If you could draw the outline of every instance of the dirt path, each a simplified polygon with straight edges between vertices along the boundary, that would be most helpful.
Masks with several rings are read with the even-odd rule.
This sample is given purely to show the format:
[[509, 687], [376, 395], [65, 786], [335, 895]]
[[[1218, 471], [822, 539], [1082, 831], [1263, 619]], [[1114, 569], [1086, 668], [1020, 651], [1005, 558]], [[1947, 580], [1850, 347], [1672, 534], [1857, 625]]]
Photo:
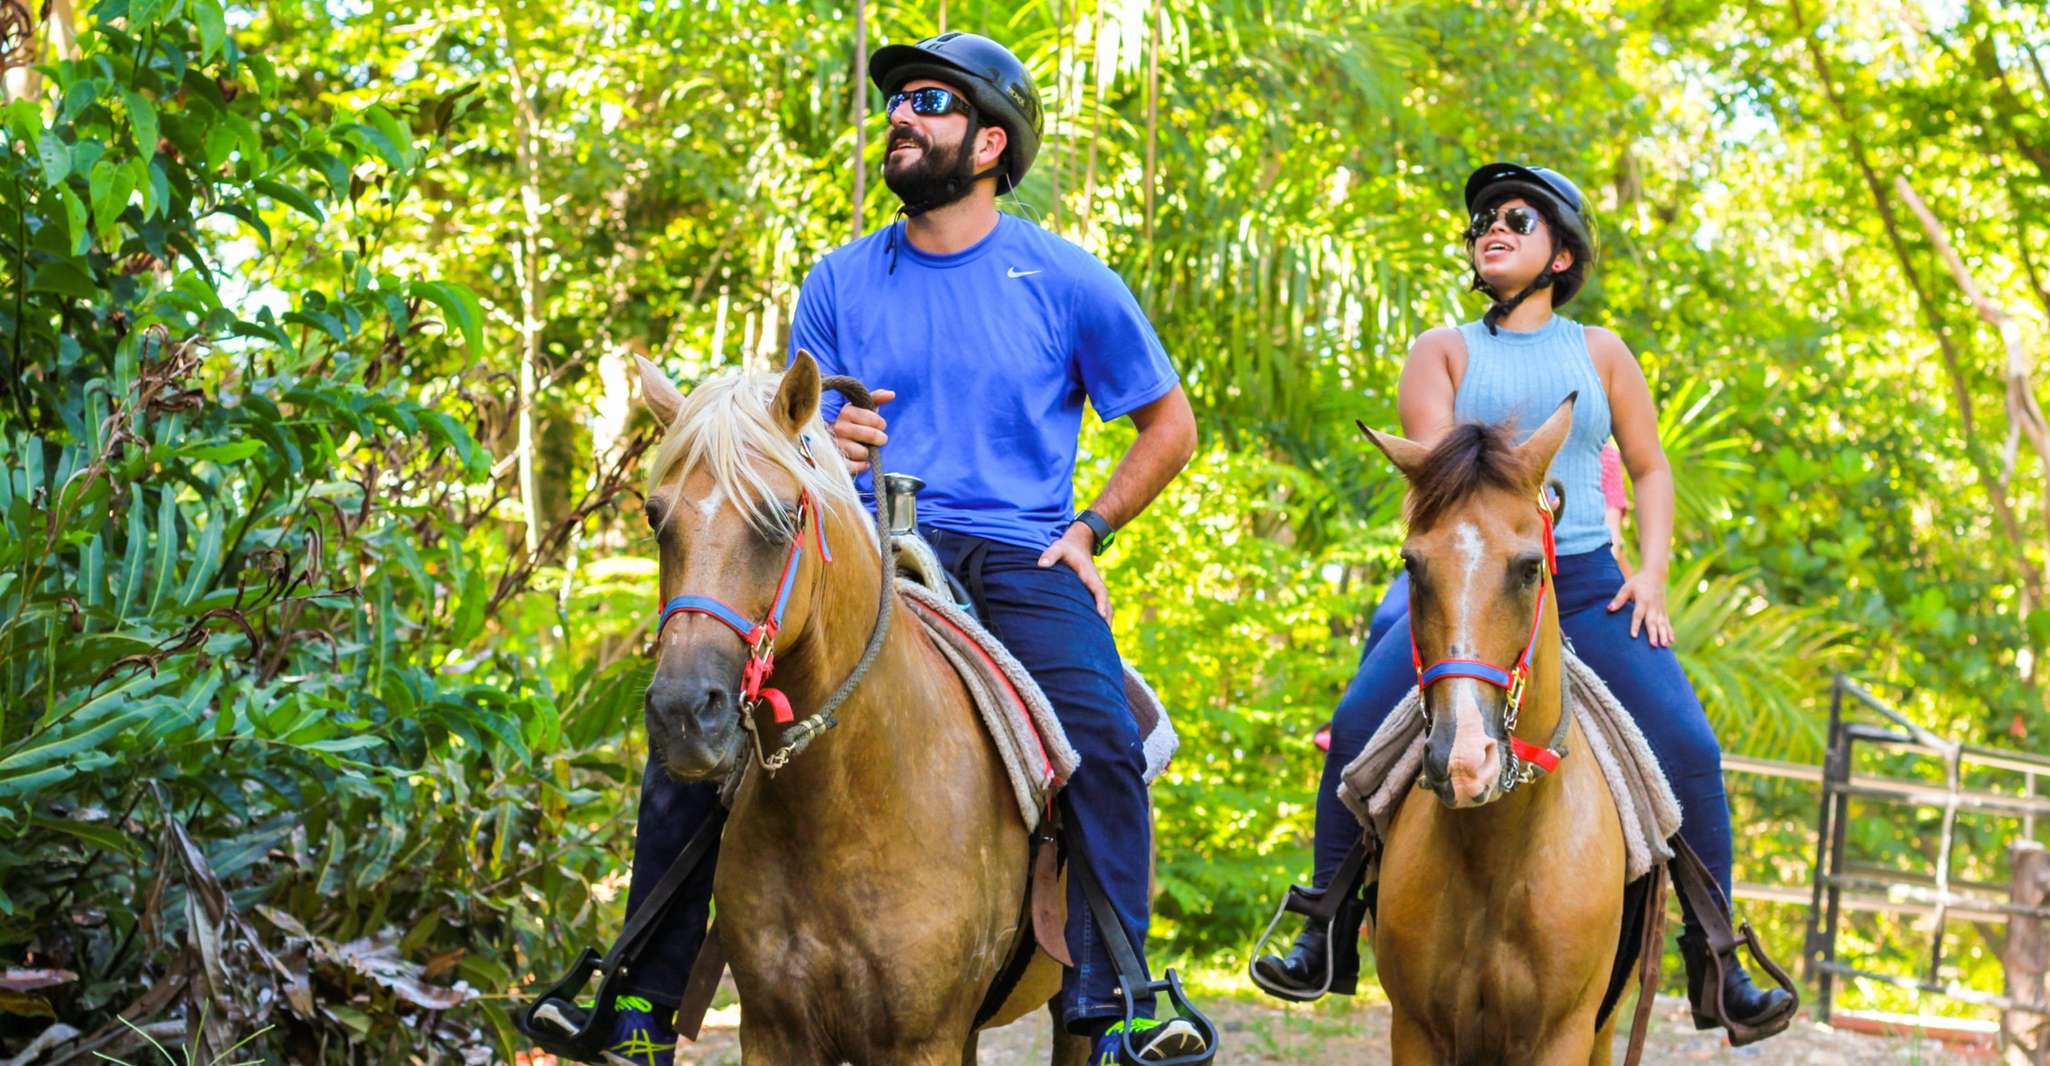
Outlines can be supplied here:
[[[1376, 1066], [1387, 1063], [1388, 1010], [1384, 1004], [1337, 998], [1330, 1007], [1292, 1007], [1244, 999], [1206, 1000], [1206, 1006], [1226, 1042], [1216, 1062], [1230, 1066]], [[1696, 1033], [1689, 1022], [1684, 999], [1660, 997], [1644, 1060], [1648, 1063], [1742, 1063], [1777, 1066], [1941, 1066], [1992, 1061], [1954, 1051], [1933, 1040], [1869, 1036], [1834, 1030], [1803, 1020], [1773, 1040], [1739, 1050], [1723, 1046], [1718, 1034]], [[1040, 1014], [986, 1035], [979, 1060], [985, 1066], [1044, 1066], [1048, 1052], [1048, 1021]], [[678, 1055], [679, 1066], [738, 1066], [736, 1035], [737, 1012], [729, 1008], [710, 1017], [703, 1041]], [[1617, 1053], [1619, 1063], [1624, 1042], [1619, 1033]]]

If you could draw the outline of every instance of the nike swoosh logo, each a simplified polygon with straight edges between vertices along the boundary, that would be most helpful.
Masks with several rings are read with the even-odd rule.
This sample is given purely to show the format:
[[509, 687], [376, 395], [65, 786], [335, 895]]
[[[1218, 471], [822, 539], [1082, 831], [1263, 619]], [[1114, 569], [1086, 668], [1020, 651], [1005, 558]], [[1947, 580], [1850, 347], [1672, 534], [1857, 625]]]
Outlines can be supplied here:
[[1039, 269], [1021, 271], [1013, 267], [1007, 269], [1007, 276], [1014, 279], [1038, 274], [1043, 272]]

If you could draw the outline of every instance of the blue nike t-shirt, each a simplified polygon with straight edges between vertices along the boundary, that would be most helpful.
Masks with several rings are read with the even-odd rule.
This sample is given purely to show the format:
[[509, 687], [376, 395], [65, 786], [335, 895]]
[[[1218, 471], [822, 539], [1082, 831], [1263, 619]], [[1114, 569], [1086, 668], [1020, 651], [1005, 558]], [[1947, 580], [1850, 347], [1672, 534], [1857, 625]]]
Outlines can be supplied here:
[[[885, 470], [912, 474], [926, 481], [917, 503], [921, 523], [1038, 550], [1057, 540], [1074, 518], [1073, 479], [1084, 398], [1109, 422], [1167, 394], [1179, 381], [1153, 329], [1124, 282], [1090, 253], [1028, 221], [1004, 214], [990, 234], [967, 250], [941, 257], [913, 248], [898, 221], [827, 254], [808, 275], [797, 298], [789, 354], [808, 349], [826, 374], [847, 374], [897, 395], [881, 408], [890, 440], [883, 453]], [[829, 393], [826, 416], [830, 423], [840, 399]], [[858, 487], [870, 493], [871, 479], [864, 473]]]

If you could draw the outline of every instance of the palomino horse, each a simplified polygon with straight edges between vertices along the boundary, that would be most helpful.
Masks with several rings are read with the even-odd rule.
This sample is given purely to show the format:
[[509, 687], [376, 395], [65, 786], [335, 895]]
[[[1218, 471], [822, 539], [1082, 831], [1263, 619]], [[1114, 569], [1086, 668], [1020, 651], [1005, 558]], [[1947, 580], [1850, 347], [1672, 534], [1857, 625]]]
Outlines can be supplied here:
[[1598, 1032], [1595, 1019], [1612, 971], [1623, 907], [1625, 849], [1614, 801], [1596, 762], [1587, 756], [1554, 760], [1555, 751], [1587, 751], [1578, 723], [1562, 716], [1561, 639], [1551, 573], [1551, 516], [1541, 499], [1544, 475], [1571, 426], [1572, 396], [1520, 447], [1505, 428], [1460, 424], [1431, 449], [1390, 434], [1367, 433], [1409, 481], [1409, 531], [1402, 553], [1413, 582], [1411, 620], [1428, 727], [1420, 788], [1404, 799], [1384, 841], [1374, 939], [1377, 971], [1393, 1007], [1392, 1056], [1394, 1064], [1608, 1064], [1615, 1011]]
[[[662, 603], [712, 603], [724, 608], [666, 610], [646, 709], [651, 747], [671, 775], [686, 781], [723, 781], [746, 767], [723, 834], [714, 885], [719, 935], [743, 1003], [740, 1037], [744, 1062], [772, 1066], [938, 1066], [975, 1062], [977, 1007], [1029, 928], [1020, 918], [1028, 880], [1028, 838], [994, 746], [953, 669], [915, 623], [890, 624], [873, 659], [864, 654], [883, 607], [879, 541], [819, 412], [822, 379], [811, 356], [801, 352], [786, 374], [731, 375], [699, 386], [686, 398], [654, 365], [640, 361], [644, 400], [669, 429], [654, 461], [647, 508], [659, 547]], [[1043, 956], [992, 1025], [1046, 1002], [1059, 977]], [[835, 714], [838, 725], [799, 753], [788, 746], [834, 692], [866, 668]], [[1090, 1049], [1056, 1027], [1055, 1066], [1080, 1064]], [[760, 669], [766, 651], [777, 696], [743, 680], [743, 670]], [[777, 615], [781, 622], [736, 638], [747, 625]]]

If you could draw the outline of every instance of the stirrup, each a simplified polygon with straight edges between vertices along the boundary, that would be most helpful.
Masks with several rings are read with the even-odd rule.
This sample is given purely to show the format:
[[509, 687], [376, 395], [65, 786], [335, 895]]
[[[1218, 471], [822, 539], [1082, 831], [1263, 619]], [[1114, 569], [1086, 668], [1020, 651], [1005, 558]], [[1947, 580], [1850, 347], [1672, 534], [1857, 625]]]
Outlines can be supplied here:
[[514, 1016], [516, 1027], [543, 1052], [578, 1062], [601, 1063], [617, 1012], [609, 986], [618, 971], [605, 973], [598, 985], [595, 1005], [588, 1009], [577, 1004], [576, 998], [594, 973], [600, 972], [601, 958], [596, 951], [587, 947], [568, 971]]
[[[719, 840], [727, 812], [720, 807], [698, 828], [636, 910], [630, 916], [618, 939], [603, 957], [587, 946], [568, 971], [513, 1016], [517, 1029], [543, 1050], [553, 1055], [579, 1062], [601, 1063], [617, 1016], [613, 983], [636, 965], [655, 927], [674, 905], [678, 889]], [[600, 975], [594, 1007], [587, 1009], [576, 1004], [576, 998], [594, 973]]]
[[[1769, 1038], [1789, 1028], [1800, 1007], [1800, 991], [1781, 967], [1766, 954], [1751, 924], [1744, 921], [1739, 923], [1735, 942], [1730, 944], [1726, 953], [1715, 950], [1712, 940], [1708, 950], [1715, 983], [1711, 1016], [1724, 1028], [1732, 1047], [1740, 1047]], [[1756, 1023], [1742, 1022], [1730, 1017], [1722, 998], [1725, 957], [1732, 964], [1737, 964], [1737, 950], [1739, 946], [1746, 948], [1759, 968], [1791, 996], [1787, 1008]]]
[[[1123, 1003], [1124, 1027], [1119, 1037], [1118, 1060], [1121, 1066], [1207, 1066], [1214, 1060], [1220, 1043], [1216, 1027], [1185, 995], [1179, 977], [1171, 967], [1164, 970], [1162, 980], [1153, 980], [1139, 959], [1086, 854], [1078, 847], [1070, 853], [1070, 876], [1079, 877], [1086, 904], [1118, 973], [1118, 987]], [[1139, 1020], [1138, 1002], [1165, 993], [1176, 1016], [1196, 1030], [1204, 1045], [1204, 1050], [1157, 1060], [1142, 1060], [1131, 1039], [1135, 1023]], [[1059, 798], [1064, 807], [1071, 801], [1065, 792]]]
[[[1251, 952], [1247, 973], [1250, 980], [1267, 994], [1290, 1002], [1311, 1002], [1321, 998], [1342, 983], [1349, 987], [1336, 989], [1342, 994], [1351, 994], [1356, 987], [1358, 964], [1357, 942], [1367, 909], [1359, 893], [1370, 851], [1364, 836], [1352, 847], [1325, 889], [1292, 884], [1278, 909]], [[1324, 983], [1314, 992], [1308, 993], [1274, 984], [1261, 975], [1256, 966], [1278, 926], [1289, 912], [1304, 916], [1310, 922], [1322, 922], [1326, 928]], [[1341, 980], [1339, 963], [1345, 962], [1349, 971]]]
[[1137, 1012], [1137, 1000], [1128, 981], [1121, 979], [1118, 986], [1124, 1003], [1124, 1026], [1120, 1034], [1117, 1054], [1120, 1066], [1208, 1066], [1215, 1058], [1219, 1045], [1219, 1036], [1212, 1021], [1185, 997], [1179, 975], [1171, 967], [1163, 970], [1163, 979], [1147, 982], [1142, 994], [1145, 998], [1165, 993], [1176, 1017], [1195, 1028], [1204, 1043], [1204, 1050], [1160, 1060], [1143, 1060], [1132, 1043], [1134, 1023], [1140, 1018]]
[[[1788, 1029], [1802, 1002], [1799, 989], [1782, 967], [1768, 956], [1748, 920], [1731, 927], [1731, 908], [1715, 879], [1701, 859], [1685, 841], [1676, 836], [1667, 841], [1675, 854], [1668, 864], [1675, 887], [1682, 893], [1701, 930], [1711, 971], [1703, 977], [1713, 988], [1704, 988], [1703, 997], [1711, 1002], [1689, 1007], [1713, 1006], [1707, 1013], [1725, 1029], [1732, 1048], [1758, 1042]], [[1731, 1018], [1722, 999], [1725, 958], [1735, 964], [1739, 945], [1747, 948], [1756, 964], [1791, 998], [1787, 1009], [1754, 1025]]]

